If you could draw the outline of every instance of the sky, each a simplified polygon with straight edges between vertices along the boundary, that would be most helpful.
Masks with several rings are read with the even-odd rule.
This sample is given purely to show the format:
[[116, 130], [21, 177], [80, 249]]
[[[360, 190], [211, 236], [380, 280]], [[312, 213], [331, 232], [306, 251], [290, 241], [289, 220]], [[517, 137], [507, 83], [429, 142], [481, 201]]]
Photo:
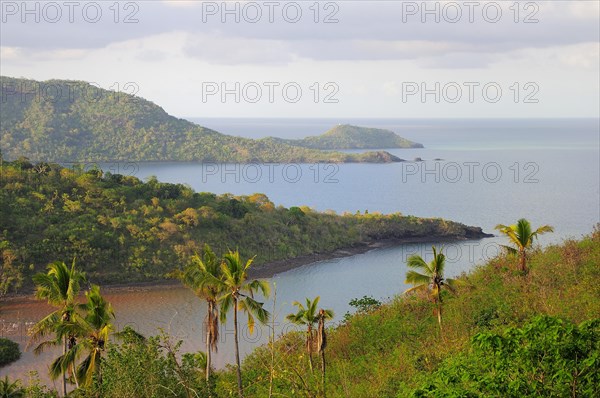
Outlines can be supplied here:
[[39, 80], [57, 79], [84, 80], [104, 88], [132, 93], [151, 100], [177, 117], [318, 117], [445, 118], [600, 117], [600, 1], [295, 1], [137, 1], [1, 1], [0, 50], [0, 74]]

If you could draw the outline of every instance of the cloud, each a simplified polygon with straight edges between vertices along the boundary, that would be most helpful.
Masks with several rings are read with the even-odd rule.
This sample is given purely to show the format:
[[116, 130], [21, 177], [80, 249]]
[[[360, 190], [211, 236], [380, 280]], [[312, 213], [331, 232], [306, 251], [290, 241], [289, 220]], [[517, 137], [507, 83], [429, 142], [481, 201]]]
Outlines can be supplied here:
[[598, 70], [600, 63], [600, 43], [585, 43], [582, 44], [571, 46], [567, 48], [559, 53], [559, 60], [566, 66], [574, 68], [589, 69]]
[[0, 46], [0, 59], [5, 60], [15, 60], [19, 58], [20, 58], [20, 51], [17, 47]]
[[265, 40], [222, 37], [216, 34], [209, 35], [201, 34], [188, 35], [183, 48], [184, 53], [190, 57], [197, 58], [209, 63], [234, 65], [235, 64], [285, 64], [293, 61], [297, 59], [286, 42], [278, 40]]
[[136, 55], [136, 59], [137, 59], [144, 62], [158, 62], [166, 60], [168, 58], [168, 54], [165, 52], [157, 50], [142, 50]]
[[[482, 67], [490, 63], [491, 57], [485, 54], [504, 54], [521, 49], [581, 44], [599, 40], [598, 2], [530, 2], [533, 8], [528, 8], [522, 3], [516, 16], [512, 2], [491, 2], [502, 5], [502, 18], [493, 24], [483, 12], [486, 3], [478, 3], [472, 14], [473, 22], [469, 21], [470, 12], [462, 2], [439, 2], [427, 4], [437, 4], [438, 15], [424, 13], [423, 2], [388, 2], [384, 1], [332, 2], [337, 8], [326, 8], [325, 3], [319, 3], [317, 15], [312, 2], [300, 2], [302, 18], [294, 24], [284, 12], [285, 3], [280, 3], [270, 12], [263, 2], [227, 2], [228, 10], [237, 7], [238, 15], [223, 13], [223, 2], [196, 2], [165, 0], [159, 2], [130, 2], [138, 8], [125, 8], [122, 2], [117, 16], [111, 8], [112, 2], [102, 2], [102, 18], [96, 23], [88, 23], [78, 9], [73, 23], [67, 20], [66, 12], [58, 23], [49, 23], [43, 19], [37, 24], [30, 17], [27, 23], [21, 23], [20, 15], [9, 15], [2, 25], [2, 46], [23, 49], [18, 55], [29, 51], [100, 49], [119, 43], [145, 39], [177, 32], [185, 33], [183, 45], [185, 55], [217, 64], [284, 64], [299, 59], [324, 60], [384, 60], [413, 59], [428, 67]], [[138, 55], [148, 60], [159, 60], [161, 52], [168, 51], [173, 44], [160, 42]], [[255, 22], [244, 10], [250, 4], [259, 4], [262, 18]], [[455, 17], [448, 4], [460, 4], [461, 19], [455, 23], [450, 22]], [[407, 4], [419, 7], [418, 12], [407, 12]], [[218, 9], [207, 13], [203, 5], [210, 4]], [[329, 14], [338, 23], [322, 23]], [[137, 23], [123, 23], [128, 16]], [[527, 17], [539, 23], [523, 23]]]

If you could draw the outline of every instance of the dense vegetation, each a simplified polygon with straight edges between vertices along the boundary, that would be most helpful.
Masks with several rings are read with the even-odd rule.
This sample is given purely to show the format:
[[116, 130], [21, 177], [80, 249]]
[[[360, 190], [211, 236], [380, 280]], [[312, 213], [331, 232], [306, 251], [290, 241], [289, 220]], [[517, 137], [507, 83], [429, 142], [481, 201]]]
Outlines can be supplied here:
[[[527, 274], [519, 270], [519, 256], [511, 253], [498, 256], [458, 279], [463, 283], [455, 285], [455, 294], [444, 292], [444, 339], [432, 311], [438, 305], [423, 295], [401, 295], [384, 304], [368, 297], [352, 301], [359, 311], [334, 328], [328, 328], [326, 395], [321, 389], [323, 376], [312, 370], [306, 342], [310, 337], [306, 331], [291, 332], [256, 350], [244, 362], [240, 374], [232, 368], [215, 372], [205, 381], [206, 356], [202, 353], [178, 354], [178, 343], [165, 333], [147, 339], [126, 328], [120, 335], [121, 342], [110, 343], [102, 357], [102, 377], [72, 395], [80, 397], [231, 397], [237, 395], [236, 375], [243, 374], [244, 396], [260, 398], [274, 396], [309, 397], [503, 397], [595, 397], [600, 380], [600, 288], [597, 283], [597, 268], [600, 261], [600, 228], [578, 242], [571, 240], [545, 249], [530, 248]], [[291, 321], [306, 326], [315, 322], [316, 298], [298, 306], [299, 312], [288, 316]], [[56, 397], [33, 380], [32, 385], [23, 390], [30, 397]], [[5, 380], [2, 384], [20, 388], [18, 384]], [[88, 313], [96, 311], [97, 307], [86, 306]]]
[[11, 340], [4, 338], [0, 338], [0, 367], [4, 366], [18, 360], [21, 356], [19, 345], [15, 342]]
[[387, 152], [371, 152], [360, 154], [350, 154], [335, 152], [326, 152], [284, 144], [270, 139], [256, 140], [226, 135], [169, 115], [160, 107], [142, 98], [124, 93], [105, 90], [81, 81], [52, 80], [44, 82], [0, 76], [2, 104], [0, 111], [0, 146], [6, 158], [14, 160], [22, 155], [36, 161], [73, 162], [96, 161], [194, 161], [217, 162], [390, 162], [400, 160]]
[[295, 146], [324, 150], [341, 149], [370, 149], [393, 148], [423, 148], [423, 145], [409, 140], [402, 137], [389, 130], [348, 125], [339, 125], [318, 136], [312, 136], [296, 140], [288, 140], [271, 138], [276, 141]]
[[47, 163], [33, 164], [23, 159], [13, 162], [3, 162], [0, 181], [0, 244], [3, 279], [6, 291], [30, 282], [29, 276], [45, 267], [50, 259], [60, 259], [69, 262], [75, 257], [80, 268], [98, 283], [145, 281], [161, 279], [167, 273], [188, 263], [190, 257], [207, 243], [220, 253], [237, 248], [244, 257], [256, 256], [256, 266], [275, 260], [288, 259], [307, 254], [331, 252], [336, 249], [366, 244], [377, 240], [416, 237], [459, 239], [482, 237], [481, 229], [439, 219], [424, 219], [398, 214], [385, 215], [367, 214], [340, 215], [316, 212], [306, 207], [276, 207], [263, 193], [240, 197], [196, 192], [185, 185], [162, 183], [152, 177], [145, 183], [134, 177], [107, 173], [97, 170], [70, 169]]

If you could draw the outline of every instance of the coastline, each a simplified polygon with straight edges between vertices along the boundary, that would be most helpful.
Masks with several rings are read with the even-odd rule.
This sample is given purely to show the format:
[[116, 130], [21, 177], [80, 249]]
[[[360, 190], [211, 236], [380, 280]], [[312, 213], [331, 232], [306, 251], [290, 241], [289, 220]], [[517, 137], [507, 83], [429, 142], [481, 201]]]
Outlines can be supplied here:
[[[353, 256], [377, 249], [400, 246], [404, 244], [423, 243], [454, 242], [483, 239], [494, 235], [483, 233], [479, 236], [466, 238], [462, 237], [426, 237], [392, 238], [366, 242], [352, 246], [337, 249], [331, 252], [309, 254], [283, 260], [272, 261], [250, 269], [249, 274], [250, 278], [259, 279], [267, 279], [279, 274], [304, 266], [328, 260]], [[172, 287], [182, 287], [181, 282], [175, 279], [159, 279], [151, 281], [100, 285], [104, 294], [116, 294], [139, 291], [157, 290]], [[21, 302], [28, 299], [35, 301], [32, 295], [33, 291], [6, 295], [1, 301], [6, 303], [15, 302]]]
[[[384, 248], [400, 246], [404, 244], [421, 243], [453, 242], [471, 240], [464, 238], [454, 238], [415, 237], [410, 238], [395, 238], [383, 239], [370, 242], [366, 242], [353, 246], [337, 249], [331, 252], [321, 253], [316, 253], [300, 256], [290, 259], [273, 261], [249, 270], [250, 277], [259, 279], [270, 278], [278, 274], [298, 268], [302, 266], [338, 258], [349, 257], [356, 255], [365, 253], [372, 250]], [[481, 239], [494, 236], [486, 234], [472, 240]]]

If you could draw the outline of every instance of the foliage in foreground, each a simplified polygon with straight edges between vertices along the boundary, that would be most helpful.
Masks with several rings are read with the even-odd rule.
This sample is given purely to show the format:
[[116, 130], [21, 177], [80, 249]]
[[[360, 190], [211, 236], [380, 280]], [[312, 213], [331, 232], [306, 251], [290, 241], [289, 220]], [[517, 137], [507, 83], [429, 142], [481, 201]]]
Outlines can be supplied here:
[[[464, 277], [470, 283], [457, 287], [457, 294], [445, 297], [445, 343], [440, 337], [436, 320], [432, 313], [434, 303], [420, 296], [400, 296], [381, 306], [374, 305], [354, 315], [328, 333], [327, 397], [505, 397], [564, 396], [591, 397], [600, 380], [600, 318], [600, 287], [597, 283], [597, 272], [600, 261], [600, 229], [579, 241], [569, 241], [542, 250], [533, 248], [528, 261], [530, 271], [526, 276], [515, 269], [519, 258], [509, 254], [497, 257]], [[209, 385], [212, 391], [209, 395], [204, 377], [206, 362], [202, 354], [178, 355], [178, 345], [164, 335], [145, 340], [133, 334], [122, 343], [111, 345], [103, 363], [103, 378], [88, 389], [79, 391], [73, 396], [90, 397], [231, 397], [237, 393], [236, 373], [233, 367], [212, 374]], [[305, 332], [292, 332], [281, 337], [275, 344], [261, 347], [248, 356], [242, 365], [245, 397], [267, 398], [271, 387], [274, 396], [320, 397], [321, 376], [311, 373], [306, 354]], [[35, 384], [26, 390], [29, 397], [52, 397], [48, 391]], [[273, 386], [268, 382], [273, 374]]]
[[505, 397], [510, 398], [533, 397], [593, 397], [600, 385], [600, 318], [583, 322], [578, 325], [558, 317], [538, 316], [521, 328], [511, 327], [502, 332], [480, 332], [472, 338], [470, 349], [445, 361], [423, 386], [413, 393], [412, 397]]

